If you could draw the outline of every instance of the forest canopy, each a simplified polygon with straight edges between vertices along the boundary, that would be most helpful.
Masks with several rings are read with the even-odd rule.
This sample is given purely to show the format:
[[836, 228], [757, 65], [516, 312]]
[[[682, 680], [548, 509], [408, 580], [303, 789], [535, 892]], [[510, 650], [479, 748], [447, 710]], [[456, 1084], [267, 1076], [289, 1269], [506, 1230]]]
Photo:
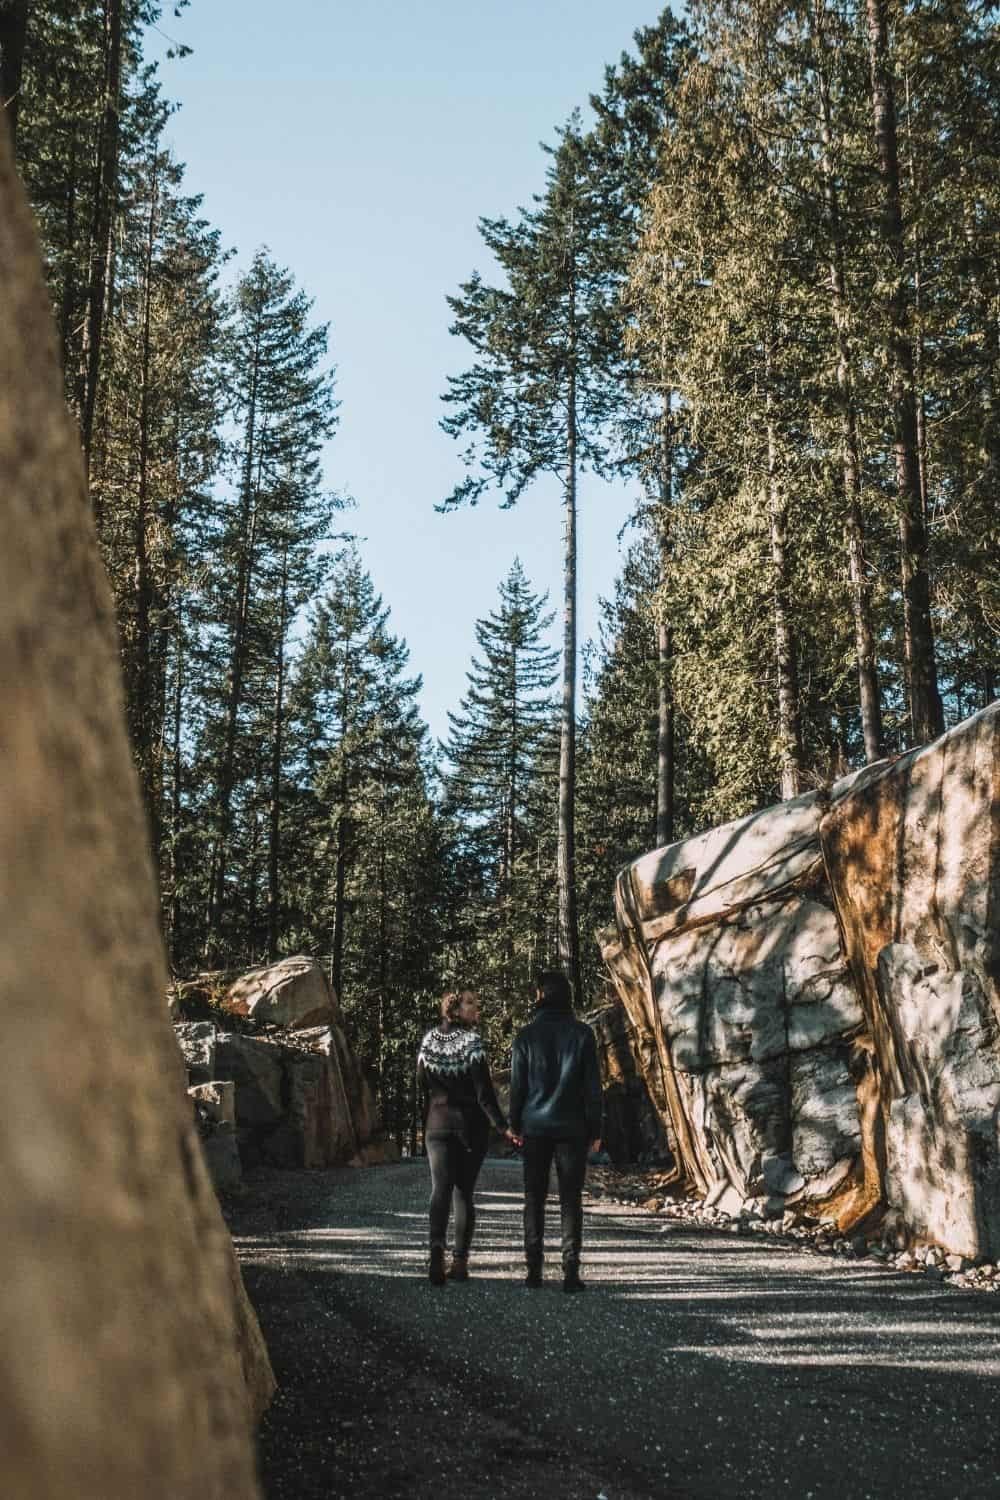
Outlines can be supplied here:
[[[482, 502], [534, 505], [537, 476], [558, 476], [562, 508], [537, 522], [563, 531], [564, 595], [550, 601], [513, 557], [497, 561], [497, 595], [477, 623], [466, 692], [440, 745], [420, 718], [420, 681], [336, 486], [336, 347], [296, 274], [264, 249], [236, 259], [163, 140], [171, 109], [145, 41], [161, 10], [152, 0], [40, 0], [0, 6], [0, 92], [43, 244], [69, 405], [79, 426], [97, 532], [114, 589], [131, 736], [161, 882], [164, 930], [174, 970], [235, 969], [304, 949], [326, 963], [392, 1130], [410, 1130], [412, 1053], [442, 988], [462, 982], [488, 991], [491, 1040], [501, 1065], [509, 1029], [526, 1014], [536, 967], [563, 964], [585, 1011], [607, 996], [594, 934], [610, 922], [614, 873], [639, 853], [929, 739], [994, 698], [1000, 669], [1000, 37], [995, 9], [959, 0], [804, 0], [800, 5], [708, 0], [644, 26], [545, 147], [546, 182], [524, 209], [484, 202], [480, 233], [495, 274], [471, 273], [449, 298], [455, 372], [442, 380], [444, 430], [459, 442], [464, 476], [440, 509]], [[620, 572], [596, 641], [577, 641], [577, 493], [589, 474], [624, 477], [636, 498]]]

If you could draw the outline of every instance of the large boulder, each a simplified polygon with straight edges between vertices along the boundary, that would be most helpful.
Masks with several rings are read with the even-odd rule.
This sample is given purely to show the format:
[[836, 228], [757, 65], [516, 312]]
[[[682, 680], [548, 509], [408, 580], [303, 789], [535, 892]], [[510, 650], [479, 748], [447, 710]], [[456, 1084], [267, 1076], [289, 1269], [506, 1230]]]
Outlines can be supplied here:
[[[340, 1024], [281, 1031], [270, 1024], [264, 1034], [218, 1030], [214, 1023], [177, 1023], [175, 1030], [188, 1064], [190, 1088], [205, 1153], [216, 1186], [224, 1191], [238, 1180], [240, 1162], [249, 1167], [262, 1162], [277, 1166], [317, 1168], [343, 1164], [370, 1165], [389, 1159], [395, 1152], [383, 1139], [371, 1088]], [[218, 1116], [224, 1102], [233, 1122]], [[214, 1077], [203, 1077], [209, 1065]], [[239, 1161], [232, 1159], [238, 1147]]]
[[1000, 711], [996, 703], [933, 742], [877, 770], [831, 808], [820, 827], [824, 855], [829, 868], [847, 953], [873, 1042], [882, 1086], [885, 1193], [917, 1236], [934, 1240], [962, 1256], [1000, 1256]]
[[298, 955], [249, 971], [229, 986], [221, 1002], [222, 1008], [234, 1014], [244, 1016], [260, 1025], [269, 1024], [288, 1029], [308, 1028], [341, 1023], [341, 1016], [330, 984], [321, 966], [312, 958]]
[[816, 792], [642, 857], [618, 881], [619, 934], [604, 950], [634, 1030], [651, 1038], [660, 1087], [651, 1089], [662, 1101], [679, 1171], [699, 1193], [733, 1207], [749, 1198], [828, 1202], [832, 1190], [851, 1191], [863, 1164], [854, 1046], [864, 1020], [843, 952], [819, 845], [819, 824], [827, 803]]
[[777, 1209], [793, 1202], [833, 1215], [844, 1229], [871, 1223], [888, 1204], [913, 1238], [935, 1241], [956, 1254], [996, 1256], [1000, 1248], [1000, 993], [1000, 705], [994, 705], [926, 747], [844, 778], [836, 784], [642, 857], [618, 877], [615, 931], [604, 944], [605, 957], [635, 1035], [653, 1039], [635, 1058], [674, 1146], [678, 1175], [690, 1188], [731, 1208], [753, 1196]]
[[97, 551], [76, 432], [65, 410], [56, 342], [29, 211], [14, 174], [7, 134], [0, 121], [0, 678], [5, 686], [0, 731], [0, 1019], [0, 1177], [4, 1185], [4, 1274], [0, 1281], [0, 1382], [4, 1427], [3, 1492], [24, 1500], [250, 1500], [258, 1494], [251, 1425], [273, 1388], [273, 1379], [198, 1146], [180, 1057], [162, 1001], [167, 978], [145, 819], [127, 737], [112, 599]]

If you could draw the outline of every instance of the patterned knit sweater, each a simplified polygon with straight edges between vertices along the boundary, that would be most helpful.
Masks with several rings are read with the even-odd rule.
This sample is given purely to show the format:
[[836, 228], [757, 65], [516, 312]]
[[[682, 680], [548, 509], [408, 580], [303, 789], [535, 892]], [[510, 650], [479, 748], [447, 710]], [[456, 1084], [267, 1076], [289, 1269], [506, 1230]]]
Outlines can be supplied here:
[[424, 1035], [418, 1055], [417, 1076], [425, 1133], [455, 1132], [467, 1141], [472, 1137], [484, 1139], [490, 1123], [502, 1133], [508, 1126], [496, 1097], [481, 1036], [475, 1029], [444, 1022]]

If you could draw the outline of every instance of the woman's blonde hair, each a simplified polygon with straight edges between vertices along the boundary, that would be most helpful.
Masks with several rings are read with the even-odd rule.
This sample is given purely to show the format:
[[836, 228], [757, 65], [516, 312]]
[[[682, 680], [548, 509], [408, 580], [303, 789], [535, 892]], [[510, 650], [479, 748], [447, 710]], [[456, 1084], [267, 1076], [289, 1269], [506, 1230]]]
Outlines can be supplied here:
[[466, 986], [446, 993], [442, 998], [440, 1008], [442, 1019], [451, 1023], [459, 1021], [459, 1010], [464, 997], [477, 994], [471, 987]]

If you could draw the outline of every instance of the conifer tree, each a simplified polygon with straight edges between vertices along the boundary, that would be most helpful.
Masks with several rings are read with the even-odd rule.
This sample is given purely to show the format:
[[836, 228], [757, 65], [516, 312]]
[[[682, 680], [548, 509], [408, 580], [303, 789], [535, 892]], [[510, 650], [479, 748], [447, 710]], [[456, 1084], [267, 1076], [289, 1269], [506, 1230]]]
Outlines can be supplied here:
[[389, 793], [421, 770], [425, 733], [415, 702], [422, 679], [405, 677], [409, 653], [405, 644], [388, 631], [388, 610], [381, 601], [355, 547], [348, 546], [336, 554], [326, 592], [313, 608], [309, 633], [297, 668], [292, 710], [309, 793], [308, 835], [320, 860], [301, 876], [301, 903], [318, 927], [314, 936], [330, 954], [330, 979], [338, 994], [343, 990], [348, 907], [348, 875], [359, 854], [362, 802]]
[[608, 370], [618, 357], [610, 295], [614, 275], [600, 244], [601, 208], [594, 191], [578, 120], [574, 119], [560, 134], [547, 176], [546, 193], [514, 221], [481, 219], [480, 234], [500, 265], [506, 284], [491, 287], [476, 272], [449, 303], [456, 317], [451, 331], [468, 341], [478, 359], [464, 374], [451, 378], [445, 399], [455, 410], [441, 424], [452, 437], [470, 439], [462, 457], [469, 471], [442, 508], [475, 503], [494, 485], [503, 492], [505, 505], [514, 505], [541, 473], [557, 475], [562, 489], [564, 524], [564, 584], [558, 835], [559, 955], [579, 999], [579, 942], [576, 909], [574, 834], [577, 641], [577, 485], [582, 469], [604, 470], [608, 464], [604, 434], [614, 407]]
[[525, 893], [526, 874], [535, 895], [531, 856], [537, 854], [534, 827], [539, 778], [552, 790], [552, 729], [555, 707], [551, 691], [556, 680], [558, 655], [543, 639], [555, 616], [546, 611], [546, 598], [533, 593], [518, 559], [500, 585], [498, 608], [475, 623], [479, 655], [474, 657], [468, 675], [468, 690], [457, 713], [449, 713], [450, 735], [444, 748], [443, 809], [460, 828], [470, 861], [476, 866], [477, 880], [468, 904], [474, 933], [484, 957], [477, 966], [510, 1008], [527, 994], [530, 975], [518, 957], [534, 951], [532, 901]]
[[207, 678], [207, 759], [213, 787], [206, 920], [206, 951], [210, 954], [225, 946], [223, 930], [237, 788], [253, 779], [252, 753], [264, 734], [280, 733], [285, 646], [293, 612], [287, 593], [289, 576], [307, 598], [322, 576], [315, 545], [327, 534], [335, 501], [322, 487], [321, 448], [336, 426], [332, 371], [327, 364], [327, 328], [309, 325], [310, 300], [294, 287], [292, 277], [260, 251], [236, 287], [225, 351], [232, 419], [239, 432], [232, 499], [216, 531], [212, 602], [218, 622], [210, 641], [213, 679]]

